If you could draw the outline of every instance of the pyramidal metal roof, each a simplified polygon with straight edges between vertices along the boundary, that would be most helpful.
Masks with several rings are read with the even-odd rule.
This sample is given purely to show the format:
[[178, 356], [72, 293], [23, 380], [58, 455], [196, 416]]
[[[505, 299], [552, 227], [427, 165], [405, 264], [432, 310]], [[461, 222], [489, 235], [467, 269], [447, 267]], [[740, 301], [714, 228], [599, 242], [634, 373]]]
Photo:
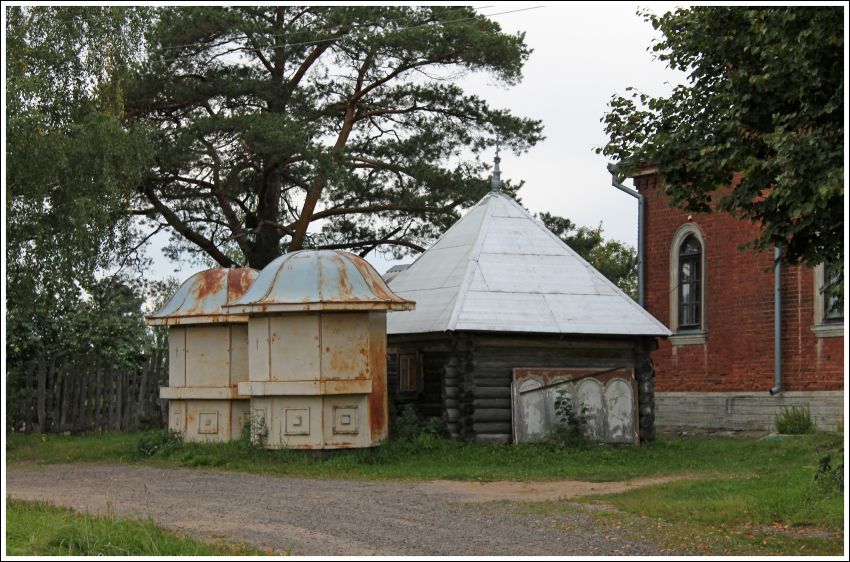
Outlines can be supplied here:
[[509, 196], [496, 190], [487, 194], [407, 269], [399, 273], [390, 283], [391, 290], [403, 298], [416, 301], [416, 311], [388, 314], [388, 334], [412, 334], [455, 330], [579, 334], [669, 336], [671, 332], [582, 258]]

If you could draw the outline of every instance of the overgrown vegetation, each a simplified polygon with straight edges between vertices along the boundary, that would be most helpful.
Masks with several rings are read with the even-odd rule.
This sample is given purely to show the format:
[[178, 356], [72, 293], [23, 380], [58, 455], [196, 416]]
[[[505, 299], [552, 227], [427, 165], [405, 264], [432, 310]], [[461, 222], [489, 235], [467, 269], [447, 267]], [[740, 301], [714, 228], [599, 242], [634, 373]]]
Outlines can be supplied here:
[[150, 520], [139, 520], [116, 517], [114, 513], [103, 516], [96, 516], [76, 513], [71, 509], [56, 507], [40, 502], [32, 502], [9, 499], [6, 504], [6, 537], [7, 554], [15, 556], [139, 556], [256, 555], [261, 553], [248, 546], [230, 543], [213, 545], [187, 538], [158, 526]]
[[812, 417], [808, 407], [800, 406], [784, 407], [776, 417], [775, 422], [778, 433], [794, 435], [812, 433], [816, 431], [816, 422]]
[[829, 453], [821, 457], [814, 479], [825, 491], [843, 494], [844, 488], [844, 449], [842, 445], [840, 450]]
[[555, 424], [548, 437], [549, 441], [569, 447], [587, 447], [591, 443], [587, 434], [587, 409], [585, 405], [581, 404], [579, 411], [575, 410], [571, 398], [564, 389], [558, 389], [554, 403], [555, 411], [560, 423]]

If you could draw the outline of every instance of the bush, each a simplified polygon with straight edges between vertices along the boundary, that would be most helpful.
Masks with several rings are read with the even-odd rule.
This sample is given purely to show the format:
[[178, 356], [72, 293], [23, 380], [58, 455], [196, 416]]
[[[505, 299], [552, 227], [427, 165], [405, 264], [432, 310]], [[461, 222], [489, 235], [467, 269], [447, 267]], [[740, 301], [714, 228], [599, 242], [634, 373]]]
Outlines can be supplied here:
[[137, 454], [143, 458], [149, 458], [159, 454], [167, 456], [179, 450], [183, 447], [182, 434], [166, 429], [146, 432], [141, 435], [137, 443]]
[[828, 454], [820, 458], [818, 469], [815, 474], [814, 479], [821, 487], [830, 492], [844, 493], [844, 457], [843, 448], [837, 454], [836, 464], [833, 465], [833, 458], [832, 454]]
[[433, 439], [437, 439], [447, 436], [444, 422], [440, 418], [432, 417], [421, 421], [413, 405], [409, 404], [404, 406], [399, 414], [394, 414], [390, 419], [390, 432], [392, 440], [405, 441], [414, 441], [423, 437]]
[[777, 415], [775, 420], [777, 432], [783, 434], [802, 434], [813, 433], [816, 429], [816, 424], [810, 413], [808, 407], [796, 406], [782, 408], [784, 409]]
[[582, 403], [580, 411], [576, 412], [569, 397], [564, 389], [559, 389], [555, 401], [555, 411], [559, 421], [549, 433], [547, 440], [563, 446], [574, 447], [585, 447], [590, 443], [587, 434], [587, 407]]

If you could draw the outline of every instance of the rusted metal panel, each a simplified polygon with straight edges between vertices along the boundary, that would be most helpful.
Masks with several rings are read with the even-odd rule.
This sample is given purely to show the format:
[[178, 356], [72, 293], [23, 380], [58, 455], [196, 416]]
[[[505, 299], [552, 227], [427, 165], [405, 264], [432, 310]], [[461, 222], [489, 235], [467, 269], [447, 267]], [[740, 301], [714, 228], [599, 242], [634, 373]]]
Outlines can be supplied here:
[[296, 381], [319, 380], [321, 376], [321, 364], [319, 314], [315, 313], [305, 313], [273, 316], [269, 318], [271, 334], [270, 357], [271, 370], [270, 381]]
[[373, 391], [373, 380], [348, 380], [306, 381], [291, 381], [273, 382], [251, 381], [238, 383], [238, 396], [300, 396], [346, 394], [367, 394]]
[[169, 325], [198, 324], [228, 322], [247, 322], [247, 315], [234, 315], [222, 307], [242, 297], [259, 274], [257, 270], [246, 268], [214, 268], [197, 273], [185, 281], [166, 304], [158, 311], [145, 317], [148, 325]]
[[267, 443], [272, 448], [292, 448], [319, 449], [323, 447], [322, 426], [322, 397], [318, 396], [300, 397], [276, 397], [271, 400], [273, 407], [273, 420]]
[[265, 316], [252, 317], [249, 321], [249, 341], [248, 345], [249, 365], [249, 380], [254, 381], [269, 381], [270, 358], [269, 337], [269, 317]]
[[322, 379], [369, 379], [369, 344], [370, 328], [369, 313], [321, 314], [321, 323]]
[[184, 433], [186, 425], [186, 409], [185, 402], [178, 400], [170, 400], [168, 404], [168, 415], [169, 413], [168, 424], [169, 430], [175, 432], [182, 434]]
[[241, 382], [248, 380], [248, 342], [249, 340], [247, 324], [230, 324], [230, 372], [229, 379], [230, 385], [234, 386]]
[[237, 399], [237, 387], [233, 386], [224, 386], [220, 387], [160, 387], [160, 399], [177, 400], [202, 399]]
[[285, 255], [269, 264], [241, 300], [228, 308], [236, 313], [248, 313], [248, 380], [238, 382], [238, 395], [251, 397], [254, 440], [263, 440], [269, 448], [303, 448], [308, 449], [366, 447], [381, 443], [387, 437], [388, 413], [386, 382], [386, 310], [411, 309], [414, 303], [401, 299], [392, 293], [374, 269], [359, 257], [344, 252], [304, 251]]
[[387, 439], [389, 431], [388, 400], [387, 370], [386, 317], [386, 312], [371, 312], [369, 318], [370, 370], [372, 388], [369, 397], [369, 424], [371, 444], [376, 445], [382, 443]]
[[638, 431], [637, 388], [632, 369], [623, 368], [607, 369], [586, 369], [566, 368], [560, 369], [518, 368], [513, 370], [512, 397], [512, 418], [514, 443], [544, 439], [559, 421], [554, 403], [559, 391], [563, 391], [577, 413], [586, 408], [588, 437], [597, 442], [639, 444]]
[[415, 303], [401, 298], [390, 290], [380, 276], [369, 263], [352, 253], [326, 250], [303, 250], [285, 254], [270, 263], [261, 273], [242, 299], [226, 306], [234, 314], [326, 310], [412, 310]]
[[184, 434], [184, 440], [191, 442], [223, 442], [231, 440], [231, 400], [193, 400], [186, 400], [186, 424]]
[[230, 418], [231, 430], [231, 437], [233, 440], [237, 440], [241, 438], [243, 430], [247, 427], [251, 417], [250, 410], [250, 400], [231, 400], [231, 414]]
[[230, 387], [230, 328], [226, 325], [198, 325], [186, 328], [186, 386], [197, 387]]
[[363, 395], [323, 396], [323, 413], [324, 423], [323, 432], [324, 448], [342, 448], [367, 447], [372, 445], [371, 433], [368, 412], [368, 395]]
[[181, 387], [186, 385], [186, 366], [185, 357], [186, 341], [185, 328], [179, 327], [170, 327], [168, 339], [169, 345], [169, 386], [176, 387]]

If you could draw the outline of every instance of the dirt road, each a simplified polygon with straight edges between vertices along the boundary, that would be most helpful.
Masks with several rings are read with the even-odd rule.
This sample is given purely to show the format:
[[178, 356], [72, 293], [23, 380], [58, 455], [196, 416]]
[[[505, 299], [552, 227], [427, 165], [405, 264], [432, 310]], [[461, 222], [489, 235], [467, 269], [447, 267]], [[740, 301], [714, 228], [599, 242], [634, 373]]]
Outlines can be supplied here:
[[[453, 482], [402, 483], [317, 480], [272, 477], [230, 472], [154, 468], [123, 465], [79, 464], [72, 465], [10, 466], [6, 474], [7, 496], [20, 499], [43, 500], [96, 514], [113, 510], [119, 515], [151, 518], [158, 523], [205, 540], [220, 538], [252, 544], [264, 550], [301, 555], [641, 555], [675, 554], [650, 543], [630, 541], [597, 525], [589, 514], [530, 515], [512, 507], [516, 500], [551, 500], [593, 493], [602, 493], [656, 482], [652, 480], [605, 484], [579, 482], [482, 484]], [[475, 503], [495, 500], [510, 500], [478, 509]]]

